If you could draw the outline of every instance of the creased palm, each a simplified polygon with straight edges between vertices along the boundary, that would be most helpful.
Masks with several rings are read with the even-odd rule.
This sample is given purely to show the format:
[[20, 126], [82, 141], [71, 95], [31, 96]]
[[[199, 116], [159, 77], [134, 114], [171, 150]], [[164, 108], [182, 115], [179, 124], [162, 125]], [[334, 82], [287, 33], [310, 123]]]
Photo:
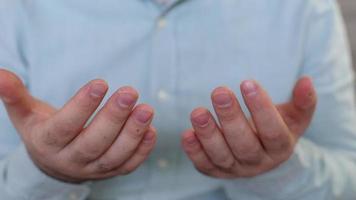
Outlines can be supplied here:
[[310, 124], [316, 106], [317, 98], [311, 79], [307, 77], [303, 77], [296, 83], [291, 101], [287, 103], [279, 105], [274, 105], [265, 90], [255, 81], [244, 81], [241, 85], [241, 89], [245, 103], [251, 114], [251, 119], [248, 119], [243, 112], [239, 103], [236, 97], [231, 90], [225, 87], [220, 87], [214, 90], [212, 94], [212, 100], [214, 108], [218, 118], [218, 123], [208, 110], [204, 108], [197, 108], [192, 112], [191, 117], [193, 128], [186, 131], [183, 135], [182, 145], [185, 151], [198, 170], [207, 175], [220, 178], [229, 178], [248, 177], [255, 176], [270, 170], [278, 166], [290, 157], [298, 140], [303, 134]]
[[4, 103], [10, 118], [18, 131], [34, 163], [43, 171], [51, 176], [65, 181], [76, 182], [95, 179], [100, 179], [118, 175], [124, 175], [133, 171], [143, 162], [154, 146], [156, 139], [156, 131], [151, 125], [153, 110], [150, 106], [142, 104], [135, 106], [139, 94], [132, 87], [123, 87], [116, 91], [94, 117], [90, 124], [85, 126], [103, 99], [108, 89], [107, 84], [102, 80], [93, 80], [80, 89], [76, 95], [62, 108], [58, 110], [51, 106], [31, 96], [17, 76], [7, 70], [0, 70], [0, 97]]

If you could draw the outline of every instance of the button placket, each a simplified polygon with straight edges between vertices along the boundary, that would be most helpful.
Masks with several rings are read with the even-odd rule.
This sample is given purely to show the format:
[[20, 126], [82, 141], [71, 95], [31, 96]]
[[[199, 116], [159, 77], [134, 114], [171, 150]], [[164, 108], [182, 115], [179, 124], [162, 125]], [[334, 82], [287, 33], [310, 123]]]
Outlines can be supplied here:
[[[152, 36], [150, 64], [151, 71], [150, 72], [150, 90], [156, 109], [156, 120], [158, 123], [156, 127], [160, 134], [156, 149], [160, 149], [158, 151], [154, 151], [150, 159], [150, 167], [152, 170], [152, 174], [149, 185], [154, 186], [162, 184], [168, 184], [173, 182], [172, 171], [174, 168], [174, 156], [170, 155], [176, 150], [175, 146], [164, 144], [168, 141], [172, 141], [172, 132], [169, 127], [176, 128], [170, 124], [176, 124], [175, 92], [176, 88], [176, 76], [177, 58], [174, 22], [171, 15], [167, 16], [160, 16], [156, 19], [155, 24], [154, 31]], [[161, 179], [164, 175], [165, 179]]]
[[157, 21], [157, 28], [160, 29], [165, 28], [167, 24], [167, 22], [165, 18], [166, 17], [161, 16]]
[[163, 158], [159, 158], [157, 161], [157, 164], [158, 166], [161, 170], [166, 169], [169, 167], [169, 161], [168, 160]]
[[162, 89], [158, 91], [157, 97], [159, 102], [162, 103], [166, 103], [164, 102], [170, 101], [171, 95], [166, 91]]
[[69, 200], [79, 200], [79, 195], [74, 192], [73, 192], [69, 194]]
[[174, 104], [173, 94], [175, 90], [176, 78], [175, 73], [176, 75], [176, 40], [174, 32], [173, 24], [168, 24], [168, 17], [159, 16], [156, 20], [156, 28], [154, 31], [152, 36], [150, 65], [151, 67], [150, 78], [151, 76], [151, 91], [154, 96], [153, 96], [157, 103], [164, 103], [166, 104], [161, 106], [170, 106]]

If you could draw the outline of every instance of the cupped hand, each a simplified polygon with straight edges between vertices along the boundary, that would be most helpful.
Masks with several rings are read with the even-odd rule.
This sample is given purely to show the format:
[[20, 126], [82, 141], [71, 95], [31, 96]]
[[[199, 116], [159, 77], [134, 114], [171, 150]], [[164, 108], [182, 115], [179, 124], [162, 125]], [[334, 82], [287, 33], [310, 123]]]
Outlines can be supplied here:
[[265, 90], [255, 81], [244, 81], [241, 85], [241, 90], [244, 101], [251, 115], [251, 119], [247, 118], [243, 112], [239, 103], [236, 97], [231, 90], [225, 87], [220, 87], [214, 90], [212, 94], [212, 102], [218, 119], [218, 123], [206, 108], [197, 108], [192, 112], [191, 117], [193, 128], [188, 130], [183, 133], [182, 140], [182, 145], [185, 151], [196, 167], [201, 172], [212, 177], [223, 178], [227, 178], [252, 177], [268, 171], [279, 166], [282, 163], [289, 159], [298, 140], [306, 130], [310, 123], [316, 106], [317, 96], [314, 88], [311, 79], [307, 77], [302, 77], [296, 84], [290, 102], [278, 105], [274, 105]]
[[9, 71], [0, 69], [0, 97], [3, 101], [13, 124], [20, 134], [29, 154], [36, 165], [48, 175], [61, 180], [71, 182], [79, 182], [88, 180], [101, 179], [119, 175], [125, 175], [136, 169], [146, 158], [154, 146], [156, 139], [156, 131], [152, 126], [153, 110], [150, 106], [143, 104], [135, 106], [139, 94], [132, 87], [123, 87], [116, 91], [87, 125], [88, 121], [101, 103], [108, 89], [107, 84], [102, 80], [93, 80], [80, 89], [76, 95], [59, 110], [31, 96], [17, 76]]

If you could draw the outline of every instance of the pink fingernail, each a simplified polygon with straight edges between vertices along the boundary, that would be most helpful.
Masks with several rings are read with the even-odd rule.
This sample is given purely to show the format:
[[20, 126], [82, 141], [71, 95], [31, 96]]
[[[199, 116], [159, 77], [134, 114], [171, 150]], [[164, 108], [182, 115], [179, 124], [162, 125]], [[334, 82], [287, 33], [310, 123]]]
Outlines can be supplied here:
[[197, 141], [195, 137], [193, 136], [191, 137], [189, 137], [185, 139], [186, 143], [190, 145], [193, 145], [197, 143]]
[[147, 143], [152, 141], [153, 140], [155, 135], [153, 133], [149, 132], [145, 134], [143, 141]]
[[200, 113], [194, 116], [193, 115], [193, 120], [198, 126], [202, 127], [206, 127], [209, 123], [210, 116], [209, 115], [207, 112], [202, 112], [204, 113]]
[[228, 93], [220, 93], [213, 95], [213, 100], [216, 105], [222, 108], [230, 107], [232, 104], [232, 99], [230, 94]]
[[248, 81], [244, 81], [242, 84], [242, 87], [243, 93], [247, 96], [255, 95], [257, 92], [257, 86], [255, 82], [250, 80], [246, 80]]
[[119, 93], [117, 100], [118, 105], [121, 107], [126, 108], [131, 106], [135, 103], [136, 99], [136, 98], [133, 94], [127, 93]]
[[104, 96], [104, 95], [106, 92], [107, 88], [105, 84], [99, 83], [94, 83], [96, 84], [92, 84], [90, 88], [90, 95], [93, 97], [98, 98]]
[[141, 123], [145, 124], [150, 120], [152, 116], [152, 112], [144, 110], [138, 110], [140, 111], [136, 111], [135, 114], [134, 113], [136, 119]]

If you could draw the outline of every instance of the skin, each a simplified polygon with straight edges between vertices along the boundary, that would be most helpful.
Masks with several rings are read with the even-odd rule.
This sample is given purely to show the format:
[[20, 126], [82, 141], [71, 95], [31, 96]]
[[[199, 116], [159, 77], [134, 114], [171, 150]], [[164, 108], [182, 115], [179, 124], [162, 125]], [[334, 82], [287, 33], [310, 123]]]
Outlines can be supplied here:
[[94, 117], [88, 126], [84, 126], [88, 121], [103, 99], [108, 89], [106, 82], [102, 80], [93, 80], [81, 88], [74, 97], [70, 100], [59, 110], [31, 96], [17, 76], [7, 70], [0, 70], [0, 97], [3, 101], [9, 116], [13, 124], [20, 134], [25, 145], [34, 163], [45, 173], [58, 179], [69, 182], [79, 182], [90, 180], [101, 179], [116, 176], [125, 175], [135, 170], [147, 157], [155, 144], [156, 138], [156, 130], [151, 124], [154, 112], [150, 106], [143, 104], [135, 105], [139, 95], [132, 87], [123, 87], [117, 90]]
[[274, 105], [267, 93], [256, 81], [244, 81], [241, 85], [241, 90], [244, 101], [251, 115], [250, 119], [245, 116], [237, 99], [233, 92], [228, 87], [220, 87], [215, 89], [212, 93], [212, 102], [218, 119], [214, 119], [209, 110], [205, 108], [198, 108], [193, 111], [191, 115], [191, 119], [193, 128], [183, 132], [182, 143], [183, 148], [198, 170], [204, 174], [213, 177], [220, 178], [233, 179], [243, 177], [253, 177], [277, 167], [288, 159], [291, 155], [296, 144], [309, 125], [315, 109], [317, 101], [317, 97], [311, 79], [307, 77], [303, 77], [296, 84], [293, 92], [293, 96], [290, 102], [278, 105]]
[[[156, 140], [156, 130], [151, 124], [154, 113], [153, 109], [148, 105], [143, 104], [135, 106], [139, 94], [131, 87], [122, 87], [115, 92], [87, 126], [85, 125], [98, 107], [109, 88], [104, 80], [93, 80], [81, 88], [75, 96], [59, 110], [31, 96], [17, 76], [9, 71], [0, 69], [0, 97], [4, 103], [10, 118], [21, 136], [34, 163], [47, 174], [60, 180], [71, 182], [79, 182], [100, 179], [129, 174], [142, 164], [154, 147]], [[317, 97], [311, 79], [303, 76], [296, 84], [290, 102], [278, 105], [274, 105], [267, 93], [256, 81], [244, 81], [241, 85], [241, 91], [245, 102], [252, 116], [250, 119], [245, 116], [235, 95], [228, 87], [217, 87], [212, 93], [212, 102], [217, 116], [216, 120], [207, 108], [197, 108], [191, 113], [192, 128], [184, 132], [182, 136], [182, 147], [194, 164], [197, 170], [211, 177], [232, 179], [243, 177], [253, 177], [277, 167], [290, 157], [297, 142], [310, 124], [317, 102]]]

